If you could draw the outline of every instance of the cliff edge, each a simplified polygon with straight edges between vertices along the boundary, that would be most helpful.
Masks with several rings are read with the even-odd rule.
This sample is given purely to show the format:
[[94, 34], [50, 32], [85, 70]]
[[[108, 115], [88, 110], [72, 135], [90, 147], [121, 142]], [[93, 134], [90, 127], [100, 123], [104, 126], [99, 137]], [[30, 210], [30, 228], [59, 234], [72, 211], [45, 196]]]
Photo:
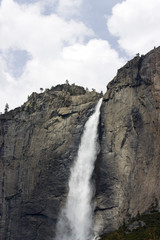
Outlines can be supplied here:
[[126, 64], [123, 68], [119, 69], [117, 75], [108, 85], [108, 90], [104, 97], [101, 113], [100, 138], [101, 152], [97, 160], [96, 169], [96, 196], [95, 200], [96, 208], [95, 212], [97, 227], [102, 231], [111, 231], [117, 228], [125, 222], [134, 217], [147, 211], [153, 207], [160, 211], [160, 47], [153, 50], [144, 56], [137, 56]]
[[27, 102], [21, 107], [0, 116], [0, 183], [2, 187], [0, 194], [0, 236], [1, 240], [32, 240], [52, 240], [55, 233], [56, 223], [61, 207], [64, 203], [68, 190], [68, 180], [70, 173], [70, 167], [74, 160], [83, 130], [84, 125], [88, 118], [93, 112], [94, 108], [101, 95], [93, 91], [89, 92], [78, 86], [73, 85], [63, 84], [55, 87], [40, 94], [34, 93], [29, 97]]

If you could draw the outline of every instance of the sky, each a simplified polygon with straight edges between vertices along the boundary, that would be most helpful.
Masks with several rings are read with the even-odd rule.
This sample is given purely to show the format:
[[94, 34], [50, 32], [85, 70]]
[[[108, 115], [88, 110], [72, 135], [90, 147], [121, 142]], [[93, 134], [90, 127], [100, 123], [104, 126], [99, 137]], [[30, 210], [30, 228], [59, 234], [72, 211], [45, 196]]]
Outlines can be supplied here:
[[160, 16], [159, 12], [160, 6], [160, 0], [93, 0], [0, 0], [0, 112], [4, 112], [5, 105], [8, 103], [10, 109], [20, 106], [24, 103], [32, 92], [40, 92], [40, 88], [46, 89], [56, 85], [64, 83], [68, 80], [70, 84], [74, 83], [88, 88], [106, 92], [106, 87], [116, 74], [117, 70], [138, 53], [143, 54], [160, 45], [160, 26], [159, 28]]

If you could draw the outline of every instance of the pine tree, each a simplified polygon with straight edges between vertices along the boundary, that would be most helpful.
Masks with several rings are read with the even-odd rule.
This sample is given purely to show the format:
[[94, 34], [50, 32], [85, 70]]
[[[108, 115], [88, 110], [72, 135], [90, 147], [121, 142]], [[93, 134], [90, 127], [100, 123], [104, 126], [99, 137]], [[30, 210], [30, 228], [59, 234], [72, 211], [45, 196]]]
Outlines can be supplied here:
[[7, 102], [5, 106], [4, 112], [7, 113], [9, 109], [9, 106]]

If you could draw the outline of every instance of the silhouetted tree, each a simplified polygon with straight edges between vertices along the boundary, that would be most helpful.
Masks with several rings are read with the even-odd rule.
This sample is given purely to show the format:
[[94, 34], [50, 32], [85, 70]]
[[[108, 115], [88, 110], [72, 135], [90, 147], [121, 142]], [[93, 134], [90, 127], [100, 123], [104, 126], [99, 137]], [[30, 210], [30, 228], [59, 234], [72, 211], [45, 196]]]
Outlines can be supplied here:
[[8, 103], [6, 103], [4, 111], [6, 112], [4, 113], [7, 113], [9, 109], [9, 107]]
[[66, 84], [69, 85], [69, 81], [67, 80], [66, 79]]

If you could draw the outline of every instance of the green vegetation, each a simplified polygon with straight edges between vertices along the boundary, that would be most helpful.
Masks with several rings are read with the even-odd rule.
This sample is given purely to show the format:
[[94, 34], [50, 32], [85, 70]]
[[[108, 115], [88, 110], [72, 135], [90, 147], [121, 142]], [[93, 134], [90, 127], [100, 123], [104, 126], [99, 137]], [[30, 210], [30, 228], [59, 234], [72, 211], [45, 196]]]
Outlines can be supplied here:
[[[101, 240], [160, 240], [160, 213], [156, 212], [149, 214], [144, 214], [131, 221], [128, 225], [122, 227], [116, 231], [115, 231], [111, 233], [105, 234], [101, 237]], [[136, 221], [141, 221], [143, 222], [145, 226], [141, 227], [139, 227], [131, 231], [129, 230], [129, 226]]]

